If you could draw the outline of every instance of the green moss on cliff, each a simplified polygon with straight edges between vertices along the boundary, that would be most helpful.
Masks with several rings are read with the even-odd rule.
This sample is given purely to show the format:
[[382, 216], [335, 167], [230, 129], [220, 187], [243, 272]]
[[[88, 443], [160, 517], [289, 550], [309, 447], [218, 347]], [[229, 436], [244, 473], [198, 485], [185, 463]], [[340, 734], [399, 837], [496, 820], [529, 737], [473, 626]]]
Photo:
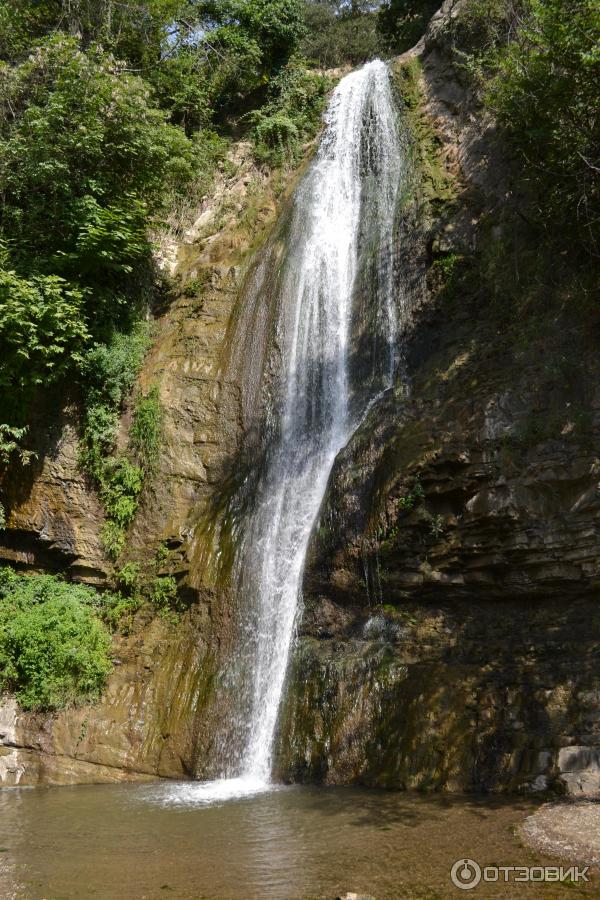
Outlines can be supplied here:
[[424, 198], [437, 214], [442, 207], [455, 199], [457, 191], [456, 183], [445, 167], [443, 153], [444, 145], [425, 109], [426, 100], [422, 84], [421, 63], [415, 55], [396, 64], [393, 68], [394, 83], [402, 102], [404, 117], [413, 140], [412, 147], [417, 171], [420, 177]]

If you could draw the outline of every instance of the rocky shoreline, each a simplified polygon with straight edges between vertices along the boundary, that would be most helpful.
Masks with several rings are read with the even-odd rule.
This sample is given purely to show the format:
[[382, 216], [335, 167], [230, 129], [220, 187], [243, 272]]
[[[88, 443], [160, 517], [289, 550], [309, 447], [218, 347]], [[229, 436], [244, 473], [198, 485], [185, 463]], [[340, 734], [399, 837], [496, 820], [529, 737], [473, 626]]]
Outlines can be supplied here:
[[558, 856], [570, 862], [591, 866], [600, 866], [600, 798], [595, 799], [553, 802], [545, 804], [525, 820], [520, 829], [520, 836], [527, 845], [545, 854]]

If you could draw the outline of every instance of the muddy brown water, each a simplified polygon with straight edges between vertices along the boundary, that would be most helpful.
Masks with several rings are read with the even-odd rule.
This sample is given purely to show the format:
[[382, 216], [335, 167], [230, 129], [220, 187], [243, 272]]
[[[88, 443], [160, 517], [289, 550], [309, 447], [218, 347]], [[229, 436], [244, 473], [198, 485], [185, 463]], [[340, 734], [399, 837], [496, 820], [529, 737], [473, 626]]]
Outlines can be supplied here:
[[557, 862], [521, 846], [514, 829], [537, 807], [527, 800], [395, 793], [338, 788], [285, 788], [217, 805], [204, 805], [196, 800], [193, 785], [161, 784], [151, 785], [85, 786], [61, 788], [9, 789], [0, 792], [0, 898], [131, 900], [182, 898], [186, 900], [306, 900], [310, 898], [332, 898], [349, 891], [368, 893], [380, 900], [391, 898], [502, 897], [600, 897], [600, 876], [592, 874], [589, 885], [514, 884], [481, 885], [470, 891], [457, 890], [450, 881], [450, 868], [458, 858], [469, 857], [484, 865], [549, 865]]

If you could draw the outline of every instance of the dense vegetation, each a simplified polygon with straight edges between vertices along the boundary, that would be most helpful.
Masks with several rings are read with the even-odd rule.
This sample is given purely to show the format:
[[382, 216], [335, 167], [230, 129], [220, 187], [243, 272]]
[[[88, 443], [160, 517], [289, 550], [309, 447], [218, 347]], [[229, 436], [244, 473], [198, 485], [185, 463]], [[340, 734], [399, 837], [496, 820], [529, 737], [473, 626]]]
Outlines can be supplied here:
[[440, 5], [439, 0], [384, 0], [378, 3], [371, 0], [308, 0], [305, 4], [304, 20], [306, 29], [301, 45], [302, 53], [310, 60], [324, 69], [348, 64], [355, 65], [378, 56], [383, 57], [402, 52], [413, 46], [423, 34], [430, 17]]
[[166, 548], [161, 544], [143, 574], [138, 564], [128, 563], [114, 574], [112, 589], [101, 592], [85, 585], [69, 582], [56, 575], [20, 574], [8, 567], [0, 568], [0, 692], [11, 691], [24, 709], [54, 709], [95, 699], [99, 696], [112, 669], [111, 632], [117, 630], [127, 635], [133, 624], [133, 617], [142, 607], [172, 623], [177, 621], [181, 610], [175, 578], [161, 573], [167, 557]]
[[51, 709], [98, 696], [112, 667], [110, 656], [110, 636], [98, 616], [99, 595], [93, 590], [84, 586], [70, 584], [50, 575], [31, 577], [20, 576], [6, 568], [0, 570], [0, 690], [12, 689], [23, 709]]
[[456, 45], [468, 70], [480, 88], [483, 100], [496, 117], [516, 155], [520, 169], [520, 181], [528, 200], [528, 215], [550, 240], [560, 242], [572, 252], [578, 249], [595, 257], [600, 254], [600, 99], [598, 88], [600, 81], [600, 6], [593, 0], [474, 0], [465, 9], [456, 26]]
[[0, 468], [28, 460], [28, 421], [33, 400], [43, 400], [55, 383], [67, 386], [66, 395], [84, 402], [81, 462], [97, 485], [109, 519], [104, 540], [109, 553], [118, 556], [145, 477], [155, 464], [160, 420], [157, 390], [141, 400], [128, 454], [114, 455], [117, 417], [134, 383], [148, 344], [147, 311], [166, 288], [153, 263], [151, 237], [182, 194], [203, 194], [226, 147], [229, 125], [243, 120], [256, 141], [258, 157], [271, 165], [292, 158], [319, 117], [326, 86], [321, 76], [308, 74], [295, 56], [304, 29], [302, 0], [143, 0], [130, 4], [115, 4], [110, 0], [7, 0], [0, 13], [0, 420], [4, 440]]
[[0, 420], [19, 424], [37, 387], [89, 369], [86, 359], [119, 332], [129, 332], [158, 288], [150, 254], [149, 228], [173, 203], [178, 194], [209, 178], [224, 145], [214, 130], [228, 110], [270, 91], [269, 104], [277, 106], [276, 74], [288, 63], [302, 32], [301, 5], [295, 0], [189, 4], [163, 0], [114, 5], [103, 0], [42, 3], [10, 0], [0, 19], [0, 51], [4, 59], [0, 72], [0, 294], [2, 309], [0, 320], [2, 406]]

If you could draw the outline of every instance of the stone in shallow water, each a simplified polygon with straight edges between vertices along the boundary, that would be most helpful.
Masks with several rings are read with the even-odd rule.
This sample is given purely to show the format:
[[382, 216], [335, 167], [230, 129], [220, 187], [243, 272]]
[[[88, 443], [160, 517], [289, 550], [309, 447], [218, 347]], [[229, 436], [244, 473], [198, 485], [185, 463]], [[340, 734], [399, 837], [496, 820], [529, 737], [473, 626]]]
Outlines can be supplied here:
[[355, 892], [350, 892], [338, 896], [335, 900], [376, 900], [372, 895], [353, 893]]

